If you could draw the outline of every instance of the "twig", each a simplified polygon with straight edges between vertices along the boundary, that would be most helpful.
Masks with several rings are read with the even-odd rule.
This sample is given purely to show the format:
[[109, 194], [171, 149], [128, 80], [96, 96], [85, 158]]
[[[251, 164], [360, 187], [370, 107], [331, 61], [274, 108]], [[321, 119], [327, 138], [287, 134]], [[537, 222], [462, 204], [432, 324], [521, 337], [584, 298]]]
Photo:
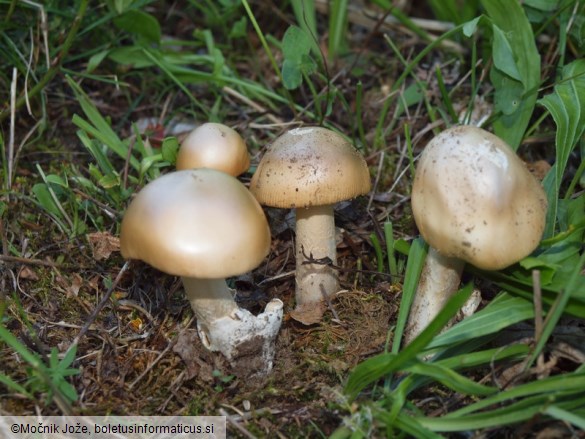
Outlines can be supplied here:
[[270, 282], [284, 278], [292, 276], [295, 274], [295, 270], [291, 271], [290, 271], [273, 276], [262, 280], [263, 281], [258, 282], [258, 285], [261, 285], [265, 283]]
[[15, 150], [13, 161], [13, 168], [16, 168], [19, 161], [20, 156], [23, 150], [25, 145], [29, 139], [41, 124], [43, 121], [42, 119], [38, 120], [20, 141], [19, 145]]
[[333, 264], [332, 260], [328, 257], [321, 258], [317, 259], [313, 257], [312, 253], [308, 255], [306, 254], [303, 245], [301, 249], [302, 254], [306, 260], [301, 263], [304, 265], [309, 264], [322, 265], [326, 265], [338, 271], [342, 272], [355, 273], [359, 273], [375, 275], [391, 278], [392, 277], [389, 273], [385, 273], [371, 270], [351, 269], [346, 268]]
[[258, 438], [247, 430], [247, 429], [234, 419], [234, 417], [227, 412], [224, 408], [220, 408], [219, 411], [220, 415], [226, 417], [226, 421], [231, 425], [237, 429], [241, 434], [250, 439], [254, 439]]
[[92, 313], [86, 321], [77, 335], [69, 347], [67, 351], [68, 352], [78, 344], [80, 340], [85, 334], [89, 329], [92, 323], [94, 322], [98, 315], [109, 300], [114, 290], [120, 281], [122, 277], [122, 275], [126, 272], [130, 265], [130, 261], [126, 261], [113, 282], [105, 294]]
[[95, 198], [85, 193], [78, 189], [74, 188], [73, 192], [92, 202], [99, 207], [104, 211], [106, 215], [113, 219], [120, 219], [122, 216], [122, 214], [106, 205]]
[[225, 85], [222, 90], [233, 97], [241, 101], [253, 109], [261, 113], [264, 113], [269, 120], [275, 124], [283, 125], [283, 121], [279, 118], [268, 112], [264, 107], [238, 92], [232, 88]]
[[0, 254], [0, 261], [9, 262], [19, 263], [27, 265], [39, 265], [49, 267], [61, 267], [62, 265], [51, 261], [47, 261], [38, 259], [32, 259], [21, 257], [13, 256], [4, 254]]

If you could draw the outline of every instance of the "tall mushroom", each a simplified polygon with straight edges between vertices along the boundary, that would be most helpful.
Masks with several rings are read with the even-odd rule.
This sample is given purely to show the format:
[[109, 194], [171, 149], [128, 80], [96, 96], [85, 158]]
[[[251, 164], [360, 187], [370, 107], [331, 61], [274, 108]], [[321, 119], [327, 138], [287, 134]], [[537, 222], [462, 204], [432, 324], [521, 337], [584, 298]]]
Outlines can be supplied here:
[[296, 209], [296, 308], [291, 315], [301, 323], [310, 324], [320, 321], [324, 310], [324, 299], [330, 297], [340, 289], [336, 272], [327, 264], [307, 263], [307, 257], [336, 264], [336, 250], [334, 216], [334, 204], [368, 192], [370, 188], [370, 176], [365, 160], [353, 146], [340, 135], [328, 129], [317, 127], [305, 127], [288, 131], [274, 141], [268, 148], [251, 180], [250, 190], [262, 204], [274, 207]]
[[250, 163], [249, 154], [245, 143], [241, 136], [233, 129], [223, 124], [209, 122], [201, 125], [190, 132], [181, 143], [177, 156], [176, 169], [180, 170], [202, 168], [207, 168], [219, 170], [235, 177], [248, 170]]
[[444, 131], [430, 141], [423, 152], [417, 166], [411, 200], [414, 219], [421, 234], [430, 246], [405, 332], [405, 342], [410, 343], [440, 311], [448, 299], [457, 291], [465, 261], [483, 270], [497, 270], [507, 267], [528, 255], [537, 247], [544, 229], [547, 203], [545, 194], [540, 184], [506, 143], [487, 131], [471, 126], [457, 126]]
[[235, 366], [240, 357], [245, 356], [248, 365], [250, 359], [257, 353], [257, 361], [253, 362], [253, 374], [263, 375], [271, 369], [274, 355], [274, 343], [282, 318], [283, 301], [276, 299], [267, 304], [265, 311], [257, 317], [237, 305], [224, 278], [244, 273], [259, 265], [270, 250], [270, 231], [262, 209], [250, 192], [235, 178], [217, 170], [199, 169], [179, 171], [165, 175], [147, 184], [131, 202], [124, 215], [121, 227], [121, 251], [124, 258], [139, 259], [166, 273], [181, 276], [186, 294], [197, 319], [197, 327], [202, 343], [212, 351], [219, 351]]

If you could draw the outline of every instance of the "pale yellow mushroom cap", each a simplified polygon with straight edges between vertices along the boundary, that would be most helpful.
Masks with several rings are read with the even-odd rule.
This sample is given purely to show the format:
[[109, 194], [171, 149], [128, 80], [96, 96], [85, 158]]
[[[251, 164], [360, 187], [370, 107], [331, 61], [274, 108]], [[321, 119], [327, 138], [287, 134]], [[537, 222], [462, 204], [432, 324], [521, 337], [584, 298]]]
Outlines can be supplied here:
[[204, 168], [217, 169], [233, 176], [237, 176], [248, 170], [250, 163], [249, 155], [246, 144], [242, 138], [235, 130], [222, 124], [209, 122], [201, 125], [189, 133], [182, 143], [177, 155], [176, 170]]
[[147, 184], [131, 202], [124, 215], [121, 227], [121, 251], [124, 258], [139, 259], [164, 272], [178, 276], [214, 279], [242, 274], [258, 266], [269, 252], [270, 242], [270, 232], [263, 210], [250, 192], [237, 179], [222, 172], [209, 169], [179, 171], [165, 175]]
[[369, 171], [362, 155], [346, 140], [340, 135], [328, 129], [317, 127], [305, 127], [290, 130], [275, 140], [268, 148], [251, 180], [250, 190], [263, 205], [284, 208], [298, 208], [331, 204], [367, 193], [371, 187]]
[[446, 130], [431, 140], [423, 152], [418, 163], [412, 193], [412, 210], [417, 225], [423, 238], [442, 255], [462, 259], [481, 269], [496, 270], [507, 267], [528, 255], [538, 246], [544, 229], [547, 205], [546, 196], [539, 182], [532, 176], [523, 163], [506, 143], [494, 135], [482, 129], [470, 126], [459, 126]]

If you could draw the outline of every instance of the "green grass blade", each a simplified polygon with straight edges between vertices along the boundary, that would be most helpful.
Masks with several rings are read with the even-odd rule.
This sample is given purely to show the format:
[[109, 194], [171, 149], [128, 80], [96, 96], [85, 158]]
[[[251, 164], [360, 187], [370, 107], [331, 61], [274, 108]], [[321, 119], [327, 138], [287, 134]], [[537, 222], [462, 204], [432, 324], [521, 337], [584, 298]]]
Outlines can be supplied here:
[[[459, 355], [439, 360], [432, 363], [454, 371], [461, 370], [490, 365], [505, 359], [507, 360], [522, 359], [530, 352], [530, 347], [523, 344], [515, 344], [504, 347], [489, 349], [483, 351], [471, 352], [465, 352]], [[423, 386], [432, 382], [431, 378], [427, 376], [417, 376], [409, 383], [409, 387], [407, 390], [409, 393]]]
[[11, 379], [7, 376], [3, 374], [0, 374], [0, 383], [4, 384], [7, 388], [11, 390], [21, 394], [28, 398], [33, 399], [34, 399], [34, 396], [30, 393], [22, 386]]
[[330, 7], [329, 24], [329, 42], [328, 46], [329, 52], [329, 59], [333, 60], [339, 55], [342, 49], [347, 31], [347, 20], [348, 0], [333, 0]]
[[545, 413], [552, 417], [567, 423], [574, 425], [580, 429], [585, 431], [585, 417], [570, 412], [559, 407], [555, 405], [551, 405], [545, 409], [544, 413]]
[[[377, 420], [387, 426], [387, 429], [394, 429], [402, 431], [418, 439], [441, 439], [443, 437], [432, 431], [426, 428], [417, 421], [417, 419], [404, 412], [400, 412], [396, 417], [392, 417], [387, 411], [378, 409], [374, 411], [374, 415]], [[392, 433], [391, 433], [386, 435], [389, 437], [399, 437]]]
[[386, 221], [384, 224], [384, 231], [388, 261], [389, 271], [392, 277], [393, 282], [398, 275], [398, 270], [396, 256], [394, 246], [393, 225], [391, 221]]
[[457, 417], [453, 416], [446, 416], [438, 418], [422, 417], [416, 419], [419, 423], [428, 428], [435, 431], [447, 432], [471, 430], [475, 430], [493, 427], [500, 427], [524, 421], [529, 419], [541, 412], [548, 402], [547, 397], [539, 396], [503, 408], [482, 413]]
[[516, 344], [503, 347], [488, 349], [483, 351], [471, 352], [448, 358], [439, 360], [435, 363], [444, 367], [455, 370], [471, 368], [489, 364], [503, 359], [518, 358], [524, 357], [528, 353], [530, 349], [527, 345], [521, 344]]
[[525, 299], [511, 296], [507, 293], [501, 293], [490, 303], [482, 310], [467, 318], [457, 324], [435, 338], [427, 348], [431, 349], [443, 346], [448, 346], [468, 340], [486, 335], [495, 333], [511, 325], [534, 317], [534, 310], [531, 302]]
[[467, 416], [496, 404], [500, 404], [517, 399], [547, 394], [567, 394], [582, 393], [582, 389], [585, 388], [585, 372], [575, 372], [555, 376], [536, 381], [529, 382], [501, 392], [458, 410], [449, 414], [448, 417], [459, 417], [463, 415]]
[[476, 383], [472, 380], [461, 375], [449, 368], [439, 364], [426, 363], [422, 362], [418, 362], [407, 368], [403, 371], [409, 373], [431, 378], [449, 388], [462, 394], [469, 395], [484, 396], [493, 394], [499, 390], [497, 388], [491, 387]]
[[175, 76], [171, 70], [170, 66], [167, 65], [161, 57], [159, 53], [142, 47], [143, 54], [149, 59], [165, 73], [183, 92], [198, 108], [201, 111], [208, 116], [207, 112], [207, 108], [198, 101], [195, 97], [179, 79]]
[[[73, 118], [73, 123], [83, 130], [87, 132], [93, 136], [105, 145], [121, 158], [126, 159], [128, 154], [128, 148], [113, 130], [110, 125], [100, 113], [93, 103], [77, 83], [71, 77], [67, 76], [67, 80], [84, 112], [90, 123], [84, 120], [75, 114]], [[130, 156], [130, 165], [135, 169], [139, 169], [139, 162], [135, 157]]]
[[378, 238], [376, 234], [372, 233], [371, 235], [370, 233], [370, 240], [374, 249], [375, 255], [376, 255], [377, 267], [377, 271], [380, 273], [384, 273], [384, 258], [382, 250], [382, 247]]
[[402, 341], [402, 337], [409, 313], [414, 297], [427, 253], [428, 247], [422, 238], [417, 238], [412, 243], [409, 250], [406, 268], [401, 301], [399, 311], [394, 338], [391, 351], [394, 353], [398, 353]]
[[[573, 389], [566, 392], [555, 392], [536, 394], [496, 409], [472, 414], [457, 412], [453, 412], [448, 415], [438, 418], [422, 417], [416, 418], [420, 424], [434, 431], [461, 431], [497, 427], [519, 423], [530, 419], [537, 415], [546, 413], [553, 403], [561, 409], [551, 411], [561, 417], [565, 409], [574, 410], [579, 407], [583, 408], [585, 401], [579, 389]], [[581, 423], [581, 419], [574, 416], [569, 418]]]
[[0, 325], [0, 340], [7, 344], [9, 346], [25, 360], [29, 364], [34, 368], [39, 368], [44, 366], [43, 362], [38, 355], [30, 351], [9, 331], [2, 325]]

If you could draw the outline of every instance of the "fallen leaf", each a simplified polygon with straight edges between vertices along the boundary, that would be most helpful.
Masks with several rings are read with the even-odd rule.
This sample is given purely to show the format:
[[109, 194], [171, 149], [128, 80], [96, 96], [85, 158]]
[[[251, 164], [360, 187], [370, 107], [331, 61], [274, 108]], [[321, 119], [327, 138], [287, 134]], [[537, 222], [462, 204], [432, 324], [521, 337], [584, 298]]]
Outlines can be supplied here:
[[19, 278], [23, 279], [34, 280], [36, 280], [35, 281], [39, 279], [37, 275], [33, 270], [26, 266], [24, 266], [20, 269], [19, 274]]
[[92, 251], [93, 258], [97, 261], [109, 258], [110, 254], [115, 251], [120, 251], [120, 245], [119, 238], [113, 236], [108, 232], [96, 232], [87, 235], [88, 241]]
[[297, 305], [296, 309], [290, 312], [290, 316], [295, 320], [305, 325], [310, 325], [321, 322], [324, 313], [326, 309], [326, 304], [322, 302], [317, 302], [319, 303], [314, 303], [301, 305]]
[[140, 333], [143, 327], [143, 322], [141, 318], [139, 317], [133, 318], [135, 319], [130, 320], [129, 325], [133, 332]]
[[187, 329], [180, 332], [177, 341], [172, 350], [185, 362], [187, 379], [190, 379], [196, 376], [207, 382], [214, 382], [213, 371], [213, 367], [201, 359], [198, 350], [201, 345], [197, 331], [194, 329]]
[[79, 274], [75, 273], [72, 276], [71, 284], [65, 288], [67, 292], [69, 295], [78, 296], [79, 291], [83, 283], [83, 279], [82, 278]]

